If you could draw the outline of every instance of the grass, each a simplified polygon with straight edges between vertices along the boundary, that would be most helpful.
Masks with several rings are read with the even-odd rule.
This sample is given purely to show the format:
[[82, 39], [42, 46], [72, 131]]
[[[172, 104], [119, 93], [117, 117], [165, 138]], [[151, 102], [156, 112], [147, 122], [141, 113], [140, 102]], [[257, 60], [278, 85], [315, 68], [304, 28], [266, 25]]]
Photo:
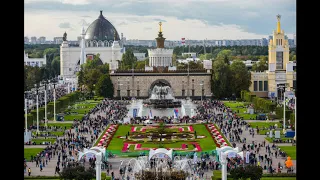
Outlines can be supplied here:
[[119, 125], [118, 129], [114, 135], [107, 149], [110, 150], [121, 151], [123, 147], [123, 142], [126, 140], [118, 138], [116, 137], [120, 136], [124, 136], [129, 132], [131, 131], [131, 125]]
[[274, 125], [277, 124], [277, 125], [280, 129], [281, 124], [278, 122], [267, 122], [263, 121], [265, 122], [251, 122], [249, 123], [251, 127], [256, 128], [258, 126], [259, 129], [265, 127], [265, 128], [269, 128], [269, 127]]
[[24, 159], [25, 157], [28, 161], [32, 160], [30, 159], [32, 154], [33, 157], [34, 156], [41, 152], [43, 149], [44, 148], [25, 148], [24, 151]]
[[296, 180], [296, 177], [262, 177], [261, 180]]
[[290, 156], [292, 160], [296, 160], [296, 146], [278, 146], [279, 148], [287, 153], [287, 156]]
[[95, 146], [97, 146], [99, 142], [108, 129], [110, 126], [109, 124], [107, 127], [98, 139], [95, 144]]
[[73, 123], [74, 122], [69, 122], [71, 123], [48, 123], [48, 126], [55, 126], [64, 128], [65, 127], [68, 129], [72, 127]]
[[[247, 112], [247, 108], [245, 108], [245, 106], [244, 102], [235, 102], [223, 101], [225, 106], [230, 107], [232, 110], [233, 111], [237, 113], [237, 115], [241, 117], [245, 120], [256, 119], [257, 114], [256, 113], [252, 114], [248, 114], [243, 112]], [[239, 114], [238, 112], [239, 110]]]
[[[193, 140], [197, 142], [198, 142], [203, 152], [204, 151], [208, 151], [212, 150], [216, 148], [216, 145], [211, 137], [210, 133], [206, 129], [205, 125], [201, 124], [196, 124], [198, 125], [193, 125], [194, 130], [197, 132], [197, 136], [206, 136], [206, 138]], [[119, 136], [124, 136], [129, 132], [131, 131], [131, 125], [120, 125], [109, 145], [108, 150], [115, 151], [121, 151], [123, 147], [123, 143], [125, 142], [125, 139], [116, 138]], [[189, 150], [193, 149], [193, 146], [187, 143], [191, 141], [185, 141], [181, 140], [174, 143], [164, 144], [162, 145], [166, 148], [181, 148], [183, 143], [184, 144], [188, 144], [188, 148]], [[142, 144], [142, 148], [144, 147], [157, 148], [159, 147], [159, 143], [149, 142], [145, 142], [147, 143], [140, 143]], [[129, 150], [131, 151], [129, 152], [135, 152], [133, 146], [130, 146]], [[137, 126], [139, 130], [142, 127], [138, 126]], [[141, 151], [135, 151], [138, 152], [143, 152]]]
[[40, 145], [41, 144], [42, 146], [42, 142], [51, 142], [52, 145], [56, 140], [57, 139], [53, 139], [47, 138], [49, 139], [32, 139], [31, 142], [33, 143], [34, 142], [38, 145]]
[[[273, 143], [273, 140], [276, 138], [265, 137], [265, 138], [269, 143]], [[282, 135], [281, 134], [280, 139], [285, 141], [286, 140], [291, 140], [289, 139], [293, 140], [293, 138], [287, 138]], [[282, 137], [281, 138], [281, 136], [282, 136]]]
[[198, 139], [195, 141], [199, 142], [200, 148], [201, 146], [202, 151], [206, 151], [216, 149], [216, 145], [209, 132], [206, 128], [204, 124], [197, 124], [192, 126], [195, 132], [196, 130], [197, 136], [202, 135], [207, 137], [202, 139]]
[[[62, 136], [64, 132], [60, 131], [49, 131], [49, 134], [57, 136]], [[45, 134], [48, 132], [40, 132], [40, 134]], [[36, 135], [36, 132], [31, 133], [34, 135]]]
[[73, 121], [74, 119], [81, 120], [84, 116], [84, 114], [78, 114], [76, 115], [65, 115], [64, 118], [65, 121]]

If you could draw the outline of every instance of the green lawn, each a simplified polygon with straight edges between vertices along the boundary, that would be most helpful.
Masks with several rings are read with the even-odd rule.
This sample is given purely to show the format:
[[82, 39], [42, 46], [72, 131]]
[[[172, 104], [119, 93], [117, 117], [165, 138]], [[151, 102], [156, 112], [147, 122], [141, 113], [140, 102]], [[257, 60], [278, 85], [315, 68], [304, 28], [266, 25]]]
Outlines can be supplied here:
[[35, 156], [37, 154], [43, 150], [43, 148], [25, 148], [24, 151], [24, 157], [28, 160], [26, 161], [30, 161], [31, 155]]
[[[74, 122], [69, 122], [71, 123], [48, 123], [48, 126], [55, 126], [64, 128], [65, 127], [68, 129], [72, 127], [73, 123]], [[42, 125], [44, 125], [43, 123]]]
[[[265, 137], [265, 138], [268, 142], [272, 143], [275, 138]], [[281, 140], [289, 140], [289, 139], [293, 140], [293, 138], [287, 138], [282, 135], [280, 137]]]
[[78, 114], [76, 115], [65, 115], [64, 118], [65, 121], [73, 121], [74, 119], [81, 120], [84, 116], [84, 114]]
[[[49, 131], [48, 133], [52, 135], [58, 136], [62, 136], [64, 132], [60, 131]], [[45, 134], [48, 132], [40, 132], [40, 134]], [[34, 135], [36, 135], [36, 132], [31, 133]]]
[[277, 124], [280, 129], [281, 124], [278, 122], [269, 122], [263, 121], [261, 122], [251, 122], [249, 123], [251, 127], [256, 128], [258, 126], [259, 129], [264, 127], [267, 128], [268, 128], [272, 125], [273, 125]]
[[296, 146], [278, 146], [279, 148], [287, 153], [287, 156], [290, 156], [292, 160], [296, 160]]
[[242, 102], [223, 101], [225, 106], [229, 107], [233, 110], [232, 111], [236, 112], [238, 116], [243, 117], [244, 120], [256, 119], [257, 114], [247, 114], [246, 111], [247, 113], [247, 108], [245, 108], [245, 104], [246, 103]]
[[[208, 151], [212, 150], [216, 148], [216, 145], [213, 140], [210, 134], [207, 130], [204, 124], [197, 124], [197, 125], [193, 125], [194, 130], [197, 132], [197, 136], [198, 136], [202, 135], [207, 137], [206, 138], [193, 140], [197, 142], [198, 142], [203, 152], [204, 151]], [[123, 147], [124, 139], [116, 138], [119, 136], [124, 136], [129, 132], [131, 131], [131, 125], [120, 125], [118, 129], [110, 143], [108, 149], [109, 150], [121, 152], [121, 151]], [[189, 144], [187, 143], [192, 141], [185, 141], [181, 140], [174, 143], [166, 144], [164, 142], [163, 146], [166, 148], [181, 148], [183, 143], [184, 144]], [[140, 143], [142, 144], [142, 148], [144, 147], [157, 148], [159, 147], [159, 143], [147, 142], [145, 143]], [[193, 145], [189, 145], [188, 148], [189, 150], [193, 149]], [[129, 149], [132, 153], [134, 149], [132, 145]], [[142, 127], [138, 126], [137, 126], [139, 130]]]
[[208, 151], [216, 149], [216, 145], [209, 132], [206, 128], [204, 124], [195, 124], [197, 125], [193, 125], [193, 130], [197, 132], [197, 136], [202, 135], [206, 136], [207, 137], [202, 139], [198, 139], [195, 141], [199, 142], [200, 148], [201, 146], [202, 151]]
[[124, 136], [129, 132], [131, 132], [131, 125], [119, 125], [118, 129], [114, 135], [113, 138], [110, 143], [107, 149], [110, 150], [120, 151], [120, 153], [123, 147], [123, 145], [124, 139], [116, 138], [119, 136]]
[[46, 138], [48, 139], [32, 139], [31, 142], [33, 143], [34, 142], [38, 145], [40, 145], [41, 144], [42, 146], [42, 142], [51, 142], [52, 145], [56, 140], [57, 139]]
[[296, 180], [296, 177], [262, 177], [261, 180]]

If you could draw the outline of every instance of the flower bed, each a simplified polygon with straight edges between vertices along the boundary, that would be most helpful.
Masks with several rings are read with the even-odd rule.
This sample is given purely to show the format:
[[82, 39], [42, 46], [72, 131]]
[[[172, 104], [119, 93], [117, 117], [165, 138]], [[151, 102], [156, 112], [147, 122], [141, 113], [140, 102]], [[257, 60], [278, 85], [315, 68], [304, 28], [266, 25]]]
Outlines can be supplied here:
[[110, 125], [106, 132], [105, 133], [100, 140], [97, 146], [101, 146], [105, 144], [105, 145], [107, 148], [109, 144], [114, 135], [118, 128], [118, 125]]
[[224, 138], [217, 129], [214, 124], [207, 124], [206, 127], [207, 129], [210, 133], [212, 137], [212, 138], [216, 144], [219, 148], [224, 146], [228, 146], [228, 145], [225, 139]]

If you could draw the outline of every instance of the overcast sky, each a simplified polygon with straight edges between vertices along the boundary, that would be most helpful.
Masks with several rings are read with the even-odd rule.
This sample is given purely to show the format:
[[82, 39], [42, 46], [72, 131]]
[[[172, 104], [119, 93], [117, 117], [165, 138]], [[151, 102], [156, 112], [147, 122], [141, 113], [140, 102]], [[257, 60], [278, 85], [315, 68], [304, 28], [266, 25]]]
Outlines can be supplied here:
[[103, 14], [115, 27], [120, 35], [122, 32], [127, 39], [151, 40], [156, 37], [159, 29], [158, 22], [161, 21], [163, 25], [163, 31], [164, 37], [168, 40], [180, 40], [183, 36], [187, 39], [249, 39], [266, 37], [271, 34], [276, 27], [276, 15], [281, 14], [281, 27], [291, 40], [296, 31], [296, 0], [25, 0], [25, 23], [24, 27], [25, 35], [29, 37], [34, 36], [38, 37], [45, 36], [47, 40], [51, 40], [55, 37], [61, 37], [66, 30], [68, 36], [68, 40], [76, 40], [80, 34], [83, 23], [86, 29], [99, 15], [101, 10], [103, 10]]

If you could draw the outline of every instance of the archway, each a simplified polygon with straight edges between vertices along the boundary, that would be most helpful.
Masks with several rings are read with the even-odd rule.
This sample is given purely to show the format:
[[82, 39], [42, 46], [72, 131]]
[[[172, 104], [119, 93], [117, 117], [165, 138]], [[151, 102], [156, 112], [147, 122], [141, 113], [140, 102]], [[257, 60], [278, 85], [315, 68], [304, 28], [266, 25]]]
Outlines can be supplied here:
[[150, 86], [149, 91], [149, 98], [151, 95], [152, 91], [154, 87], [154, 86], [158, 85], [156, 86], [169, 86], [171, 89], [171, 85], [167, 80], [163, 79], [159, 79], [155, 80]]

